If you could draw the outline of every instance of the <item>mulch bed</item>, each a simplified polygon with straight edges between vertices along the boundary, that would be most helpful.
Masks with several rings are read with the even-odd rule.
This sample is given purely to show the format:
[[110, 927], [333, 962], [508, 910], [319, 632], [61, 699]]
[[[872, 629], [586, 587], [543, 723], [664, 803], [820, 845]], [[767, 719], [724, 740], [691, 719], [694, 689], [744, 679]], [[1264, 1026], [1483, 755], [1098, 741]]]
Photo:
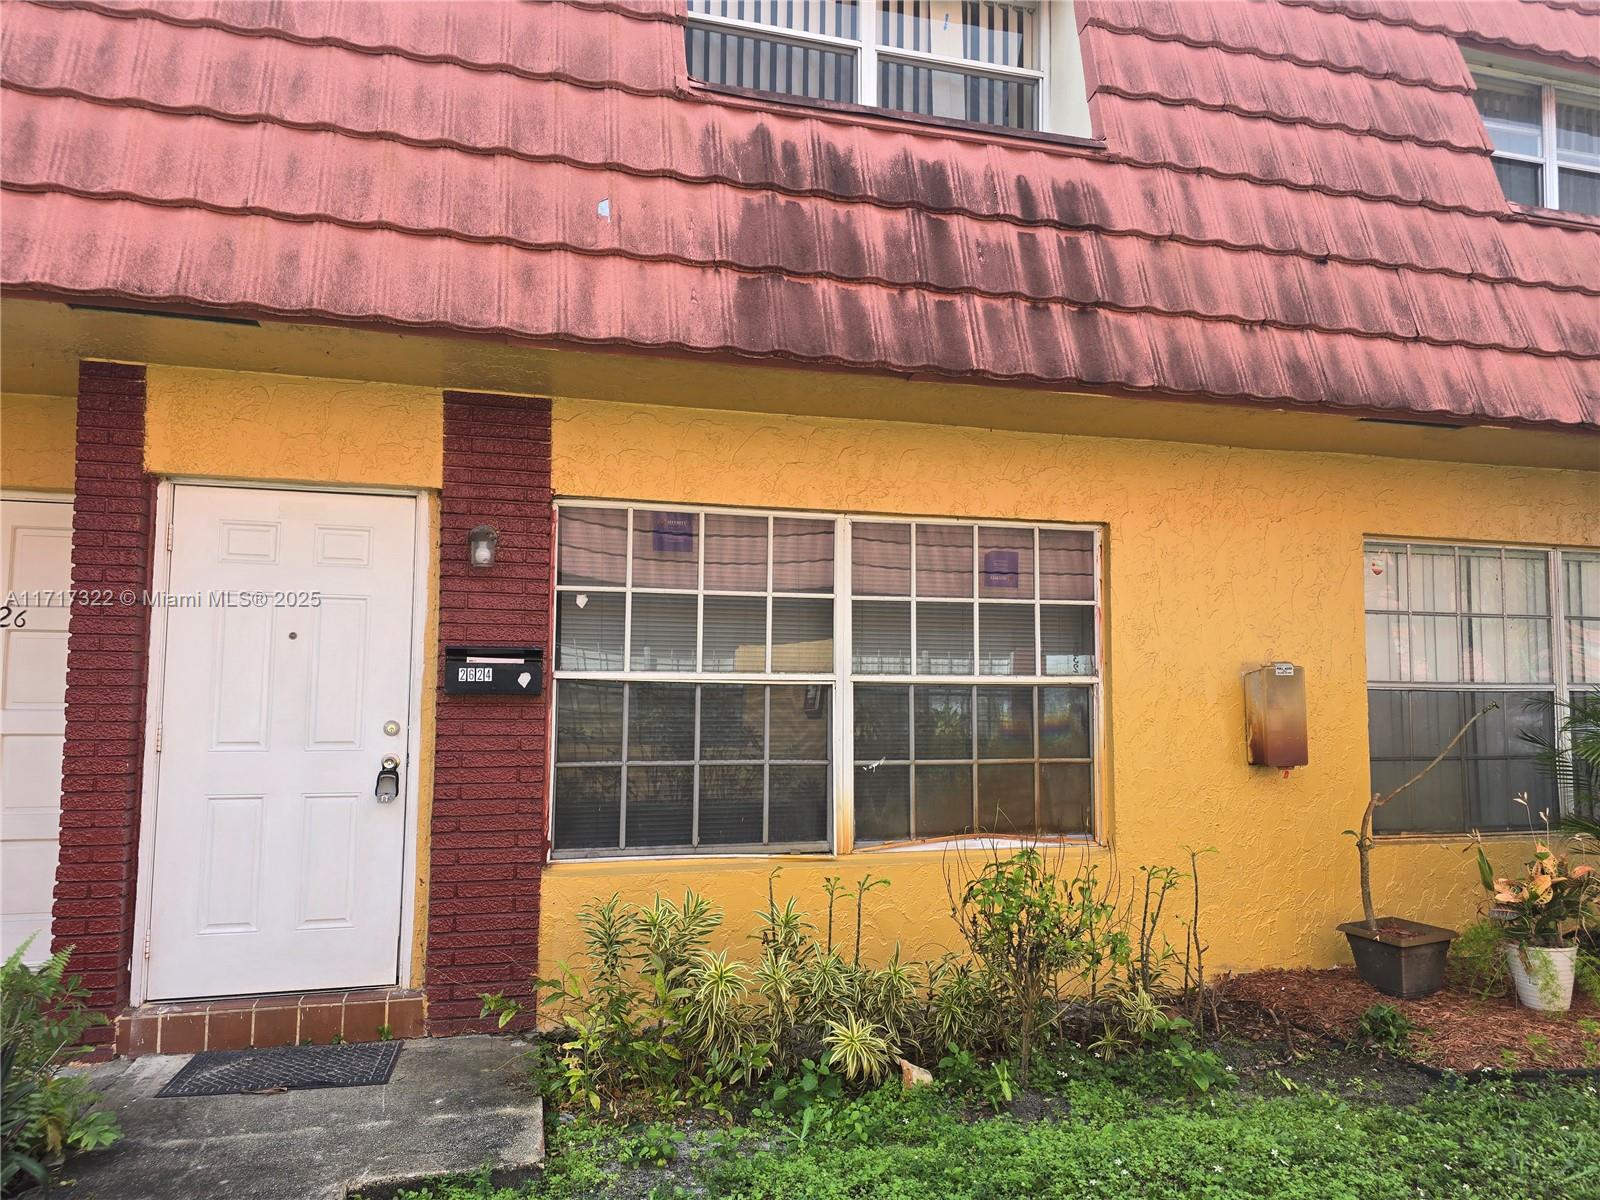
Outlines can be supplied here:
[[1563, 1069], [1600, 1067], [1600, 1007], [1578, 991], [1569, 1013], [1545, 1014], [1519, 1006], [1514, 997], [1482, 999], [1467, 992], [1447, 988], [1423, 999], [1405, 1000], [1385, 996], [1361, 981], [1352, 967], [1327, 970], [1266, 970], [1225, 978], [1218, 986], [1219, 999], [1233, 1012], [1253, 1013], [1265, 1025], [1285, 1026], [1342, 1041], [1356, 1040], [1359, 1018], [1376, 1003], [1389, 1003], [1406, 1015], [1418, 1031], [1413, 1040], [1416, 1061], [1432, 1067], [1463, 1072], [1486, 1069]]

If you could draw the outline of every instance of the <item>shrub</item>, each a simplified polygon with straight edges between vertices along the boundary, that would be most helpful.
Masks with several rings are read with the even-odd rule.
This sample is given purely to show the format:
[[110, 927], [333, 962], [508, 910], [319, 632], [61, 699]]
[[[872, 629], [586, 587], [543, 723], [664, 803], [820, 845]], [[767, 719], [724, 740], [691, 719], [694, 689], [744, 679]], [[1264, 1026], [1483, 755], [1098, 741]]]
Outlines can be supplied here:
[[1395, 1056], [1403, 1056], [1409, 1052], [1414, 1029], [1412, 1020], [1394, 1006], [1386, 1003], [1373, 1004], [1358, 1020], [1357, 1031], [1359, 1038], [1372, 1047]]
[[104, 1023], [102, 1015], [85, 1010], [81, 999], [86, 995], [78, 978], [65, 975], [71, 948], [60, 950], [35, 969], [22, 962], [31, 939], [0, 965], [0, 1089], [3, 1093], [0, 1123], [0, 1189], [9, 1194], [24, 1177], [41, 1185], [71, 1154], [111, 1144], [119, 1135], [115, 1116], [95, 1107], [100, 1099], [83, 1077], [56, 1075], [60, 1063], [83, 1049], [79, 1044], [86, 1029]]
[[1468, 991], [1482, 1000], [1505, 995], [1508, 984], [1508, 969], [1503, 951], [1504, 939], [1498, 923], [1488, 919], [1475, 922], [1463, 931], [1450, 946], [1446, 967], [1446, 977], [1451, 986]]

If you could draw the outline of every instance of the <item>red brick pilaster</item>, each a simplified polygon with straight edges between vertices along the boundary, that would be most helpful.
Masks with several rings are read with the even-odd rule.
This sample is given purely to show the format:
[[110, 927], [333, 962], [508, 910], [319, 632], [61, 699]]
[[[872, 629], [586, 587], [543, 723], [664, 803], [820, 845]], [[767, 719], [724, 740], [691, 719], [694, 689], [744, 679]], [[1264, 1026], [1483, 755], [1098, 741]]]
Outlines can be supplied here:
[[[53, 936], [55, 948], [72, 945], [71, 971], [82, 974], [93, 1007], [112, 1015], [129, 1001], [149, 621], [142, 595], [151, 585], [154, 518], [154, 482], [143, 470], [146, 388], [144, 367], [100, 362], [80, 363], [77, 417], [71, 583], [74, 592], [69, 625], [59, 864], [54, 895]], [[90, 1043], [110, 1043], [111, 1027], [90, 1030]]]
[[[537, 963], [539, 881], [545, 848], [545, 817], [547, 698], [446, 695], [438, 691], [426, 965], [429, 1033], [448, 1034], [491, 1027], [478, 1019], [480, 993], [501, 991], [524, 996]], [[548, 646], [551, 571], [550, 408], [549, 400], [447, 391], [444, 395], [444, 455], [440, 521], [440, 645], [489, 644]], [[498, 530], [497, 563], [486, 570], [468, 565], [468, 530], [481, 522]]]

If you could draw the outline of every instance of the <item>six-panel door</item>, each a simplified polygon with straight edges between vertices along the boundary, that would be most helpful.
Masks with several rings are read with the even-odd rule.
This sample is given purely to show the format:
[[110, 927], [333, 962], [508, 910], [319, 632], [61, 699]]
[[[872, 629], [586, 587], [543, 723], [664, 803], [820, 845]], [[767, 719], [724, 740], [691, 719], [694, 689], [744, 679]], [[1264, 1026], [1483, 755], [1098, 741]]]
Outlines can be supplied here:
[[[407, 813], [406, 786], [416, 502], [406, 497], [181, 485], [174, 488], [170, 580], [157, 620], [165, 619], [146, 997], [154, 1000], [396, 984]], [[400, 762], [399, 799], [384, 804], [375, 797], [375, 781], [386, 756]]]

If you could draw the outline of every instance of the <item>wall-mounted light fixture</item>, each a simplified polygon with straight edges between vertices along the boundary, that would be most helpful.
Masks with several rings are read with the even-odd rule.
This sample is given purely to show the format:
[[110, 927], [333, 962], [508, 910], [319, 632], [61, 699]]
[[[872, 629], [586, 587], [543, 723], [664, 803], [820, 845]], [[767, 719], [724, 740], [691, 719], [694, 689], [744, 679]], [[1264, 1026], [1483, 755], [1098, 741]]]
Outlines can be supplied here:
[[488, 524], [480, 524], [469, 530], [469, 561], [474, 568], [486, 568], [494, 564], [498, 539], [498, 531]]

